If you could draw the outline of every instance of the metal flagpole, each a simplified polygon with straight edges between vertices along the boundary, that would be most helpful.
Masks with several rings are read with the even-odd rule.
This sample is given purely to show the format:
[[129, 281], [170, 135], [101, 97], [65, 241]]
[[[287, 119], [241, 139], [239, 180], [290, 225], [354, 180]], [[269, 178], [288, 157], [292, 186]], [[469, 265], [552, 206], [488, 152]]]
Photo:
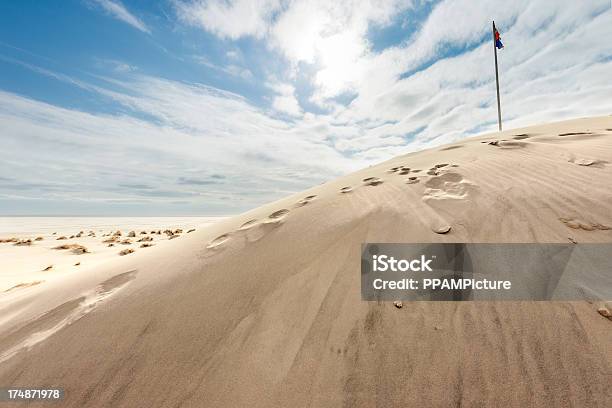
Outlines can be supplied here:
[[498, 75], [497, 49], [496, 44], [495, 32], [496, 30], [494, 20], [492, 25], [493, 35], [493, 41], [495, 61], [495, 76], [496, 82], [497, 102], [498, 124], [499, 131], [502, 131], [501, 110], [500, 105], [499, 78]]

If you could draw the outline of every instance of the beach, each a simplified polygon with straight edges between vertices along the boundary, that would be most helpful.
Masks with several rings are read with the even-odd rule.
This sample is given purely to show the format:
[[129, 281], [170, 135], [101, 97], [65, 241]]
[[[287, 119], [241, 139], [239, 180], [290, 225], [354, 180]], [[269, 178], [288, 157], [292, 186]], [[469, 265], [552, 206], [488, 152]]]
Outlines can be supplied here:
[[[408, 406], [605, 407], [610, 401], [612, 322], [597, 309], [610, 310], [611, 302], [405, 302], [400, 309], [392, 303], [360, 300], [360, 247], [365, 242], [595, 243], [612, 241], [612, 115], [559, 122], [470, 137], [455, 143], [402, 155], [235, 216], [219, 220], [183, 219], [172, 221], [106, 220], [79, 224], [79, 220], [45, 226], [14, 220], [13, 226], [4, 226], [0, 238], [37, 239], [30, 245], [0, 244], [3, 277], [0, 299], [0, 384], [7, 386], [45, 385], [66, 390], [61, 406], [74, 407], [180, 407], [335, 407]], [[64, 240], [86, 246], [92, 254], [70, 255], [51, 247], [62, 244], [54, 236], [87, 233], [91, 229], [97, 236]], [[101, 246], [119, 228], [121, 241], [133, 230], [132, 245]], [[153, 248], [140, 248], [139, 237], [153, 237]], [[164, 230], [184, 230], [171, 240]], [[119, 257], [118, 252], [129, 246], [136, 251]], [[86, 269], [73, 270], [79, 260]], [[43, 283], [13, 287], [42, 279]]]
[[[184, 233], [192, 229], [203, 228], [224, 218], [222, 217], [40, 217], [0, 217], [0, 239], [14, 240], [0, 245], [0, 292], [36, 285], [76, 272], [81, 273], [92, 267], [102, 264], [116, 257], [121, 250], [129, 248], [138, 248], [143, 244], [152, 249], [170, 239], [170, 235], [161, 232], [169, 230], [173, 232], [180, 230]], [[117, 235], [113, 236], [119, 230], [121, 235]], [[178, 238], [181, 234], [174, 234]], [[134, 236], [129, 236], [132, 231]]]

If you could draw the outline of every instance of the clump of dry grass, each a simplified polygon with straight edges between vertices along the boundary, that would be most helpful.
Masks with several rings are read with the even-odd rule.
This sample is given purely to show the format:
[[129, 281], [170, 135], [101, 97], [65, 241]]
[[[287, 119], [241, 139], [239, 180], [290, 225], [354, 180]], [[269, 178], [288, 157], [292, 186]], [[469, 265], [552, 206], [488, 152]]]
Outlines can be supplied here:
[[64, 240], [69, 239], [65, 236], [61, 236], [56, 239], [57, 240]]
[[119, 252], [120, 257], [121, 256], [124, 256], [130, 254], [134, 252], [134, 249], [128, 248], [129, 249], [125, 249]]
[[44, 271], [48, 271], [52, 269], [53, 267], [53, 265], [51, 265], [47, 266], [47, 267], [42, 270]]
[[140, 248], [143, 248], [152, 247], [154, 244], [147, 242], [146, 242], [142, 244], [141, 243]]
[[117, 241], [118, 239], [117, 237], [113, 236], [113, 237], [103, 240], [102, 243], [113, 243]]
[[127, 236], [130, 237], [135, 237], [136, 235], [135, 231], [130, 231]]
[[131, 245], [132, 243], [132, 241], [131, 240], [126, 238], [125, 240], [124, 238], [124, 240], [120, 242], [120, 244], [125, 245]]
[[153, 241], [153, 237], [147, 236], [145, 237], [143, 237], [136, 242], [148, 242]]
[[85, 246], [78, 244], [65, 244], [58, 246], [53, 248], [53, 249], [58, 250], [70, 250], [74, 254], [81, 255], [79, 254], [89, 253], [89, 251]]
[[8, 238], [0, 239], [0, 243], [11, 243], [18, 242], [18, 239], [14, 237], [10, 237], [12, 238]]
[[193, 232], [196, 230], [194, 229], [190, 229], [186, 232], [189, 233]]
[[30, 239], [21, 239], [23, 240], [19, 240], [13, 244], [16, 246], [31, 246], [32, 244], [32, 240]]
[[41, 236], [39, 236], [35, 238], [35, 241], [42, 241], [44, 238]]

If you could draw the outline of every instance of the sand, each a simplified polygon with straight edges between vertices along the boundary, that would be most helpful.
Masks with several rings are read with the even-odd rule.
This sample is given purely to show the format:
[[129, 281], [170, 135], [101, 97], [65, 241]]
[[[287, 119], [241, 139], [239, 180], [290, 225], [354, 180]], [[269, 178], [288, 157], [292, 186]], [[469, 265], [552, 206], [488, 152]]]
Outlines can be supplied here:
[[405, 302], [399, 307], [391, 302], [363, 302], [360, 297], [360, 245], [369, 242], [612, 242], [612, 117], [581, 119], [490, 134], [428, 150], [404, 155], [171, 240], [158, 248], [139, 250], [53, 282], [15, 289], [0, 295], [0, 384], [7, 386], [54, 386], [66, 388], [66, 400], [57, 406], [168, 407], [337, 407], [406, 406], [605, 407], [611, 401], [612, 321], [597, 310], [611, 306], [603, 302]]
[[[14, 239], [15, 242], [0, 243], [0, 293], [41, 284], [52, 281], [60, 281], [72, 273], [86, 274], [89, 269], [103, 265], [117, 257], [120, 251], [129, 248], [137, 250], [145, 243], [156, 249], [162, 247], [171, 236], [162, 232], [182, 230], [180, 234], [174, 234], [178, 239], [192, 229], [203, 228], [223, 219], [223, 217], [41, 217], [0, 217], [0, 241]], [[121, 231], [122, 235], [114, 238], [113, 246], [108, 246], [116, 231]], [[128, 237], [131, 231], [135, 233], [133, 237]], [[150, 234], [160, 230], [161, 234]]]

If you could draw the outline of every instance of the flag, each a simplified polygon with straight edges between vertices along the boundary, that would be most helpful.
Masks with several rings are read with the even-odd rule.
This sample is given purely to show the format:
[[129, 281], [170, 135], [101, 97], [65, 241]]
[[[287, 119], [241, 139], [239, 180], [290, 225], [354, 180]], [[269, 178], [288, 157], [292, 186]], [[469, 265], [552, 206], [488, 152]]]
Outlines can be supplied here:
[[501, 49], [504, 48], [504, 45], [502, 44], [500, 35], [497, 29], [495, 27], [494, 31], [495, 45], [497, 49]]

